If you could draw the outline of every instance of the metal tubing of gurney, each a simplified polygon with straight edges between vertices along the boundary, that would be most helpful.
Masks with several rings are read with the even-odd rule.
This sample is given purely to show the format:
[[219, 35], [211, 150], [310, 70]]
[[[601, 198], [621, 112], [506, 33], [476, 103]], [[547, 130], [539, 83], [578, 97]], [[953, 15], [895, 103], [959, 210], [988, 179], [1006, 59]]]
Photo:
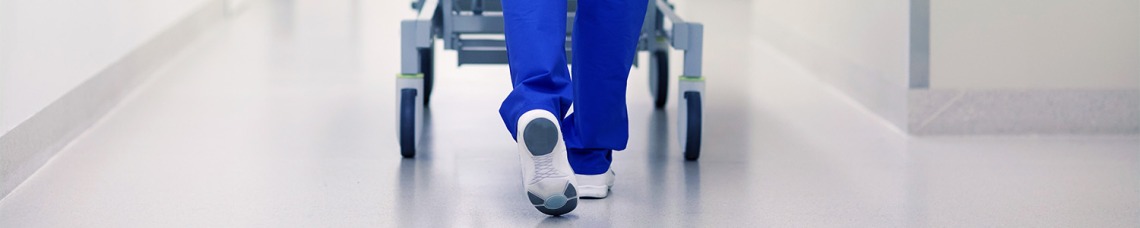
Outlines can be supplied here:
[[418, 49], [427, 48], [432, 48], [432, 20], [434, 16], [435, 10], [438, 6], [439, 0], [423, 0], [417, 3], [419, 7], [419, 11], [416, 19], [401, 21], [401, 74], [416, 74], [424, 72], [420, 68]]
[[672, 24], [672, 28], [666, 32], [666, 37], [670, 40], [673, 48], [685, 51], [684, 67], [682, 76], [691, 77], [701, 77], [701, 66], [703, 50], [703, 25], [699, 23], [689, 23], [680, 18], [673, 10], [668, 3], [663, 0], [656, 0], [656, 7]]

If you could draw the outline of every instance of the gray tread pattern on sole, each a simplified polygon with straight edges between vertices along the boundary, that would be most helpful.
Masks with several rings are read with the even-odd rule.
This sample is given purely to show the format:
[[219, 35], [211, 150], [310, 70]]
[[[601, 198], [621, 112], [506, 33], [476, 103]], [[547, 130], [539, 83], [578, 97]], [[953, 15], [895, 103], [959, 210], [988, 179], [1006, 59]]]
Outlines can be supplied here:
[[556, 145], [560, 133], [556, 125], [551, 120], [544, 118], [539, 118], [529, 121], [523, 131], [525, 145], [532, 155], [537, 156], [545, 155], [551, 153]]
[[556, 198], [565, 199], [565, 202], [560, 205], [556, 208], [548, 208], [546, 200], [528, 191], [527, 194], [530, 201], [536, 209], [545, 214], [556, 216], [568, 213], [576, 208], [578, 199], [576, 190], [573, 184], [567, 183], [566, 188], [562, 194], [553, 196], [550, 198]]

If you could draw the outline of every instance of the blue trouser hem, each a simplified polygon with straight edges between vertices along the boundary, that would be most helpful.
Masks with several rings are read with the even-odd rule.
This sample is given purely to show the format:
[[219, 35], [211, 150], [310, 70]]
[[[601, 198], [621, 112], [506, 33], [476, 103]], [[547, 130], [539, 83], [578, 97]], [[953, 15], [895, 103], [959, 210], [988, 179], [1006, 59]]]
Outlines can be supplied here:
[[571, 166], [576, 174], [585, 175], [593, 175], [602, 174], [609, 170], [612, 160], [612, 150], [606, 149], [568, 149], [568, 158]]

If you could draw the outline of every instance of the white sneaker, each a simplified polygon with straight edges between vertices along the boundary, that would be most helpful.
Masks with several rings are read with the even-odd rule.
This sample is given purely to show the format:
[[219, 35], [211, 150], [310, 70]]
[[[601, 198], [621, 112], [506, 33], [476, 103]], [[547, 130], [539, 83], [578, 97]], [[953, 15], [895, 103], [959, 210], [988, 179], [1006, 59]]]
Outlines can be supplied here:
[[560, 131], [558, 119], [550, 112], [543, 110], [532, 110], [523, 114], [518, 120], [517, 141], [520, 153], [523, 175], [523, 183], [531, 203], [541, 212], [555, 216], [567, 213], [576, 208], [578, 197], [576, 186], [577, 183], [567, 157], [566, 149]]
[[604, 173], [595, 175], [586, 175], [576, 174], [576, 179], [579, 184], [577, 187], [581, 198], [591, 198], [598, 199], [607, 197], [609, 192], [613, 185], [616, 175], [611, 168]]

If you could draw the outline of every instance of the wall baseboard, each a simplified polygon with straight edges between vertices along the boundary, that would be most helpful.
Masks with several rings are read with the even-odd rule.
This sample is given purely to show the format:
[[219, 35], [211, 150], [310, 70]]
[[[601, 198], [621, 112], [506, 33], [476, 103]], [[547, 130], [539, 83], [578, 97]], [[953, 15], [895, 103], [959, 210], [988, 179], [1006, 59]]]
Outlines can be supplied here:
[[908, 129], [910, 133], [917, 135], [990, 134], [1140, 134], [1140, 90], [1134, 89], [1042, 90], [1018, 90], [1006, 89], [984, 90], [920, 89], [913, 89], [908, 93], [909, 103]]
[[138, 86], [188, 46], [217, 24], [225, 21], [228, 4], [226, 0], [214, 0], [203, 4], [190, 14], [84, 82], [30, 118], [0, 137], [0, 199], [4, 198], [41, 167], [61, 149], [100, 119]]

